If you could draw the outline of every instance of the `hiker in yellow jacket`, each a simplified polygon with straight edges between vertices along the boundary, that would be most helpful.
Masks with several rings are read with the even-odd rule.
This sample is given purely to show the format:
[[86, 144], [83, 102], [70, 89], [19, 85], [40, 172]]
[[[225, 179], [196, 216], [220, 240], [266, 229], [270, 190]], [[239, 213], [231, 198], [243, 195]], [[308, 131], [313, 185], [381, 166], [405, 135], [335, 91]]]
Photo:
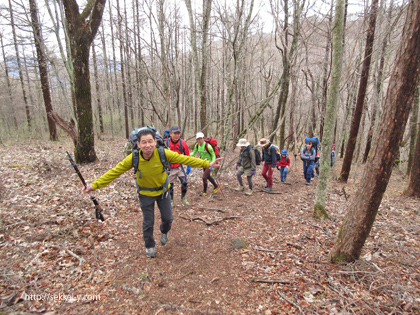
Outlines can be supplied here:
[[[139, 148], [139, 156], [138, 171], [136, 173], [136, 180], [138, 188], [141, 209], [143, 214], [143, 236], [145, 243], [147, 257], [155, 257], [156, 253], [155, 247], [156, 243], [153, 237], [154, 215], [154, 204], [156, 201], [160, 211], [162, 221], [160, 227], [161, 235], [160, 240], [162, 245], [166, 244], [168, 240], [168, 233], [171, 228], [173, 219], [170, 196], [168, 192], [168, 188], [167, 172], [163, 172], [163, 166], [156, 146], [157, 142], [155, 133], [151, 130], [143, 127], [138, 133], [138, 139], [137, 144]], [[132, 168], [133, 154], [130, 154], [122, 161], [99, 178], [86, 187], [82, 189], [82, 192], [87, 193], [106, 186], [115, 179]], [[184, 155], [165, 149], [164, 151], [166, 158], [169, 163], [179, 163], [197, 168], [201, 168], [218, 167], [222, 158], [218, 158], [212, 162]]]

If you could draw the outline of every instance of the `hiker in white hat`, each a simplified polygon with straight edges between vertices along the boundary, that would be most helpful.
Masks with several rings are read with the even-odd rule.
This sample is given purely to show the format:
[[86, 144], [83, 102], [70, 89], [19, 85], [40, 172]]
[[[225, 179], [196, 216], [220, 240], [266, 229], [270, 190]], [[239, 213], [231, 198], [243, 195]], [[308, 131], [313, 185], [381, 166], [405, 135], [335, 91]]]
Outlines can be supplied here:
[[244, 188], [242, 179], [242, 175], [245, 174], [248, 182], [249, 190], [245, 192], [245, 195], [250, 196], [253, 192], [253, 187], [252, 176], [255, 175], [256, 167], [257, 166], [256, 155], [259, 155], [259, 151], [252, 146], [246, 139], [240, 139], [236, 146], [240, 147], [241, 150], [239, 155], [239, 159], [236, 165], [236, 169], [238, 170], [237, 175], [237, 179], [239, 183], [239, 187], [234, 190], [240, 192], [244, 191]]

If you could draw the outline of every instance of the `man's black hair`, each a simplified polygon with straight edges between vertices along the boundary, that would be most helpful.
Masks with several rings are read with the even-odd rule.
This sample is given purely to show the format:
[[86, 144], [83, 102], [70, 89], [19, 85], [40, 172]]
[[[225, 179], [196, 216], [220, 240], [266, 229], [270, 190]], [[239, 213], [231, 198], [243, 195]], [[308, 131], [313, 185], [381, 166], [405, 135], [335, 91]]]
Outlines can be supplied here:
[[141, 142], [140, 141], [141, 137], [147, 135], [152, 135], [153, 139], [156, 139], [156, 133], [152, 130], [146, 127], [144, 128], [142, 128], [138, 131], [137, 136], [137, 141]]

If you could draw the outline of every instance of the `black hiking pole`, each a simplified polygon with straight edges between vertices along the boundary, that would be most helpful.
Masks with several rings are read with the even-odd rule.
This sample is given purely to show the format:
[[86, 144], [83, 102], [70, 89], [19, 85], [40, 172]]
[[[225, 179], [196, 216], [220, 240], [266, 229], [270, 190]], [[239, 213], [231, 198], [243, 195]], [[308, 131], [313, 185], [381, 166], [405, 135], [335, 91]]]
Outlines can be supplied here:
[[[89, 193], [90, 197], [90, 198], [94, 204], [95, 208], [95, 215], [97, 220], [105, 221], [104, 220], [104, 218], [102, 214], [102, 209], [97, 201], [95, 196], [91, 193]], [[85, 188], [87, 187], [87, 185], [75, 162], [73, 159], [71, 154], [67, 151], [66, 150], [67, 156], [72, 166], [82, 182]]]

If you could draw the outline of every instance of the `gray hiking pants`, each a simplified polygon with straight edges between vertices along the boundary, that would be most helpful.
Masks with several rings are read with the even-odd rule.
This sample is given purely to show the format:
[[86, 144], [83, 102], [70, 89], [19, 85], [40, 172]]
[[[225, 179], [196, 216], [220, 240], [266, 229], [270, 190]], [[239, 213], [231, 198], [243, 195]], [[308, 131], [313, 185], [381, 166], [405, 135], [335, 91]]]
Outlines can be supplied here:
[[173, 219], [170, 194], [166, 193], [164, 198], [160, 195], [155, 197], [145, 196], [139, 194], [140, 205], [143, 215], [143, 236], [146, 248], [155, 247], [156, 243], [153, 237], [154, 219], [154, 203], [157, 202], [158, 207], [160, 211], [161, 216], [161, 220], [160, 229], [161, 233], [168, 233], [171, 228], [172, 223]]

